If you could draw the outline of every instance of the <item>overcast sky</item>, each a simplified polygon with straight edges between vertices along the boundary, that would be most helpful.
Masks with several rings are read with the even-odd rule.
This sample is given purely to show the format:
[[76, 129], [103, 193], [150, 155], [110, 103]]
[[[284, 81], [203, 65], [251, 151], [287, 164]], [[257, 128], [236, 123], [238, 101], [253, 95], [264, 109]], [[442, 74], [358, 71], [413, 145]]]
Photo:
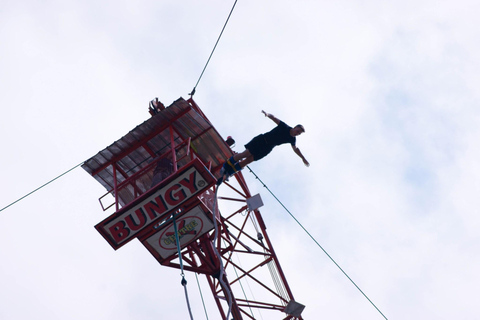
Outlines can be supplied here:
[[[266, 158], [250, 166], [389, 319], [472, 319], [478, 316], [480, 200], [480, 30], [478, 1], [301, 1], [239, 1], [194, 98], [222, 136], [234, 136], [238, 152], [255, 134], [270, 130], [274, 124], [260, 113], [263, 108], [291, 125], [302, 123], [307, 130], [296, 143], [311, 164], [308, 169], [287, 145], [278, 147]], [[2, 208], [97, 153], [148, 118], [148, 101], [156, 97], [167, 105], [191, 92], [217, 39], [234, 1], [29, 1], [3, 0], [0, 6], [0, 139], [2, 148], [0, 208]], [[79, 167], [58, 180], [0, 213], [0, 319], [188, 319], [188, 313], [178, 270], [160, 266], [136, 240], [115, 252], [92, 227], [106, 217], [97, 200], [105, 189]], [[304, 319], [379, 319], [383, 318], [249, 172], [244, 173], [252, 193], [260, 193], [266, 206], [261, 209], [273, 243], [296, 300], [306, 305]], [[196, 320], [206, 318], [193, 274], [187, 273], [191, 303]], [[209, 304], [209, 319], [220, 319], [215, 305]], [[272, 314], [262, 313], [265, 320]]]

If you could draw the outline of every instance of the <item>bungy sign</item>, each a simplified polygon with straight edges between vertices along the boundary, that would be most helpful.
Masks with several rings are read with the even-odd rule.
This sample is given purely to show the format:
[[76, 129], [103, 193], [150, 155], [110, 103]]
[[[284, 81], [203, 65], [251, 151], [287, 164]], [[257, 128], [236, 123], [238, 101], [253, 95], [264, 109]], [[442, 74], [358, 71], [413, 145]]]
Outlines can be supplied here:
[[[203, 208], [199, 205], [186, 213], [176, 220], [179, 239], [180, 243], [180, 247], [184, 247], [196, 239], [200, 237], [214, 228], [214, 225], [210, 217], [205, 212]], [[161, 261], [177, 253], [177, 246], [173, 221], [165, 227], [141, 242], [145, 245], [145, 246], [155, 257]]]
[[114, 214], [97, 225], [95, 227], [111, 245], [116, 250], [131, 240], [145, 228], [156, 221], [167, 212], [177, 207], [197, 194], [209, 187], [214, 179], [206, 174], [203, 177], [201, 173], [194, 165], [182, 173], [172, 181], [129, 209], [118, 213]]

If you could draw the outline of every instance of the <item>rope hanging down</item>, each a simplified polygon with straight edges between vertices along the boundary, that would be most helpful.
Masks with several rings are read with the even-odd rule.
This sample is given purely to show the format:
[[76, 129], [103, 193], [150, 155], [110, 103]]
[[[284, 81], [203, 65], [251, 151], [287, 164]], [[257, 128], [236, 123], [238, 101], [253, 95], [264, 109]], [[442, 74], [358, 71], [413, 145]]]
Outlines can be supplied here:
[[255, 177], [268, 191], [277, 201], [290, 215], [297, 223], [307, 234], [317, 245], [327, 256], [339, 269], [361, 293], [373, 306], [383, 317], [384, 319], [388, 320], [386, 317], [372, 301], [368, 297], [352, 279], [348, 275], [338, 264], [326, 251], [317, 241], [306, 229], [274, 194], [256, 174], [251, 170], [249, 166], [246, 166], [249, 170]]
[[183, 266], [183, 262], [181, 254], [181, 250], [178, 232], [178, 230], [175, 218], [175, 214], [179, 213], [181, 212], [177, 211], [172, 216], [173, 223], [175, 235], [175, 238], [177, 246], [179, 261], [180, 266], [181, 270], [181, 274], [182, 278], [181, 283], [184, 288], [187, 305], [190, 316], [190, 319], [193, 320], [193, 317], [189, 301], [188, 294], [186, 286], [187, 284], [187, 280], [186, 282]]
[[198, 278], [197, 273], [195, 273], [195, 277], [196, 277], [197, 284], [200, 294], [204, 310], [205, 314], [207, 320], [209, 319], [208, 316], [208, 314], [206, 308], [205, 302], [203, 296], [203, 295]]
[[235, 7], [237, 2], [237, 0], [235, 0], [235, 1], [228, 16], [226, 21], [217, 40], [211, 53], [201, 73], [198, 80], [193, 89], [191, 93], [188, 94], [193, 97], [196, 91], [196, 87], [197, 87], [209, 63], [217, 46], [222, 35], [227, 25]]

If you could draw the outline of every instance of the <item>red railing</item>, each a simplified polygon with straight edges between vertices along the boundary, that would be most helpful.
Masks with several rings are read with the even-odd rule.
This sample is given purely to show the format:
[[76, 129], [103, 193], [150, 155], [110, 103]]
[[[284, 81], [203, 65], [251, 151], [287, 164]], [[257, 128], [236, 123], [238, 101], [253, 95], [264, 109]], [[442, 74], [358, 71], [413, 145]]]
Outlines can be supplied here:
[[[114, 188], [108, 191], [98, 199], [104, 212], [115, 205], [117, 212], [121, 205], [122, 207], [133, 201], [159, 183], [178, 170], [178, 168], [189, 162], [183, 160], [190, 158], [189, 160], [193, 160], [194, 156], [190, 149], [191, 139], [190, 136], [174, 147], [175, 153], [171, 149], [158, 157], [146, 166], [117, 185], [116, 178], [114, 182]], [[163, 160], [170, 158], [172, 165], [172, 171], [162, 179], [153, 185], [154, 172], [158, 164]], [[109, 195], [115, 196], [113, 202], [107, 205], [104, 204], [104, 198]], [[177, 159], [176, 154], [180, 149], [186, 147], [186, 153]], [[114, 179], [116, 177], [117, 166], [116, 162], [112, 163], [113, 167]]]

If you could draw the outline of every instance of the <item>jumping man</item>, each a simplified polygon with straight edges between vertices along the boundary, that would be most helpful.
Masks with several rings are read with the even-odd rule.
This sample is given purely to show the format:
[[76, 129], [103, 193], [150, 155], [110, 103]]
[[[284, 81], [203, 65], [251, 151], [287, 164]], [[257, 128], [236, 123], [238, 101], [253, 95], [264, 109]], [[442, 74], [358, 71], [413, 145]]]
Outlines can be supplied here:
[[245, 151], [236, 154], [227, 160], [221, 170], [222, 176], [226, 175], [227, 177], [241, 170], [250, 163], [261, 159], [270, 153], [274, 147], [286, 143], [290, 143], [294, 152], [301, 158], [304, 164], [308, 167], [309, 163], [296, 145], [296, 137], [306, 131], [302, 125], [298, 125], [292, 128], [274, 116], [262, 110], [262, 113], [276, 123], [278, 125], [273, 129], [266, 133], [258, 135], [245, 145]]

